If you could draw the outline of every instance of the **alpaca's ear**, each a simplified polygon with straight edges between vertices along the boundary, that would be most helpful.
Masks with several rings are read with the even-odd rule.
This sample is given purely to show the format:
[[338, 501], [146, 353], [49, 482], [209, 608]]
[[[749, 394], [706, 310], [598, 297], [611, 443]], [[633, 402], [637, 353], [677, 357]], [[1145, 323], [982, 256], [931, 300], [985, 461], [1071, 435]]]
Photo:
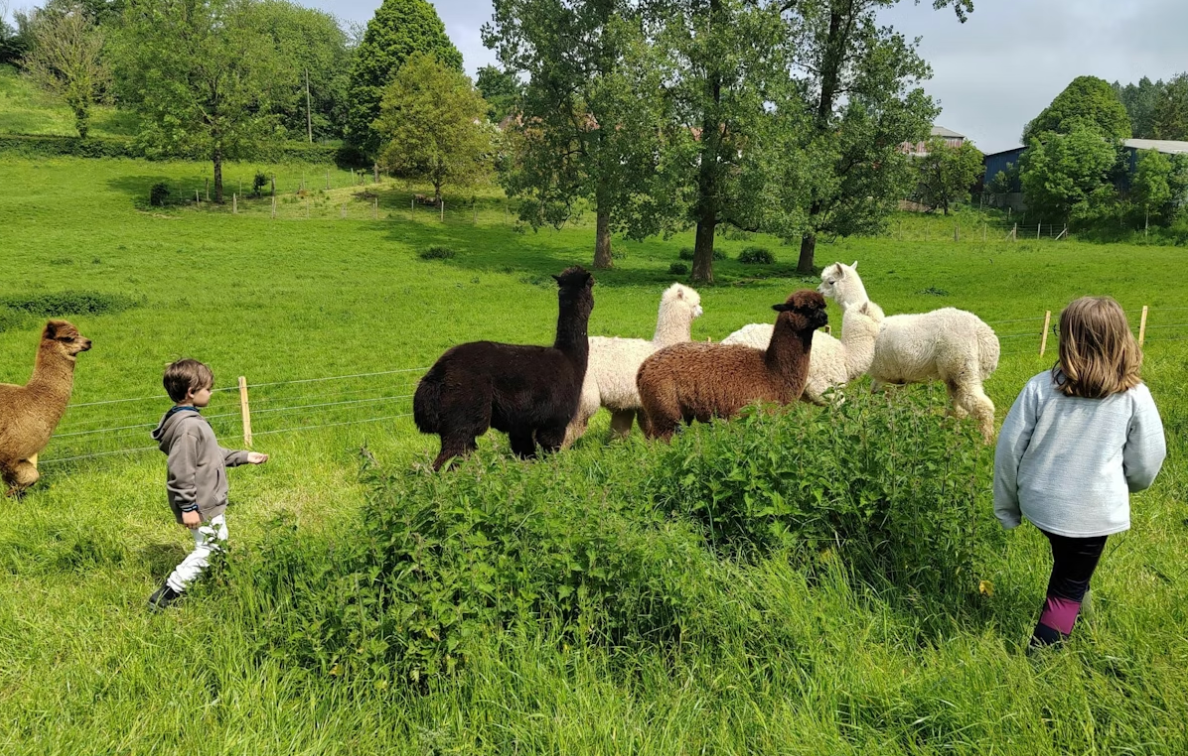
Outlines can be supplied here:
[[562, 282], [560, 276], [555, 274], [551, 274], [551, 277], [558, 283]]
[[778, 312], [782, 312], [787, 311], [792, 308], [787, 305], [782, 303], [778, 304], [772, 305], [772, 309]]
[[49, 339], [55, 339], [57, 334], [57, 329], [55, 324], [51, 321], [46, 324], [44, 332], [44, 338]]

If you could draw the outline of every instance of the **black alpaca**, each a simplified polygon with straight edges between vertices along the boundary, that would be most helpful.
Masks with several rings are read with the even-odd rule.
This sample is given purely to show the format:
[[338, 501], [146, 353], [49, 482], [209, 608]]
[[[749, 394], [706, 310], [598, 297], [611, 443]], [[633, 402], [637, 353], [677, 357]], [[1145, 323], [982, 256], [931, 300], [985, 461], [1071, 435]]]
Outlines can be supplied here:
[[594, 303], [592, 294], [593, 276], [577, 265], [554, 277], [558, 283], [559, 314], [553, 347], [514, 345], [485, 341], [462, 344], [446, 351], [419, 382], [413, 399], [414, 420], [420, 432], [440, 435], [442, 449], [432, 465], [437, 471], [451, 458], [464, 456], [476, 448], [476, 439], [492, 427], [508, 434], [512, 451], [523, 459], [535, 457], [537, 443], [547, 452], [561, 448], [568, 425], [575, 416], [587, 367], [588, 351], [587, 325]]

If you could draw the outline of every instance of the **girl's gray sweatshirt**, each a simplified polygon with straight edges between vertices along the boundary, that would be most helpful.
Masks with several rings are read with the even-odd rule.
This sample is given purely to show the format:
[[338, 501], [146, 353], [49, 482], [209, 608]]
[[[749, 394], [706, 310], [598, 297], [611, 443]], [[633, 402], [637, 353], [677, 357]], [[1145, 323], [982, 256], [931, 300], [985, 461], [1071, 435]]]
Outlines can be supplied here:
[[1020, 524], [1022, 515], [1043, 531], [1069, 537], [1093, 537], [1118, 533], [1130, 528], [1129, 494], [1150, 487], [1167, 455], [1163, 427], [1149, 390], [1143, 383], [1127, 391], [1101, 399], [1069, 397], [1057, 390], [1050, 371], [1032, 377], [1014, 402], [999, 435], [995, 457], [994, 496], [995, 514], [1007, 530]]

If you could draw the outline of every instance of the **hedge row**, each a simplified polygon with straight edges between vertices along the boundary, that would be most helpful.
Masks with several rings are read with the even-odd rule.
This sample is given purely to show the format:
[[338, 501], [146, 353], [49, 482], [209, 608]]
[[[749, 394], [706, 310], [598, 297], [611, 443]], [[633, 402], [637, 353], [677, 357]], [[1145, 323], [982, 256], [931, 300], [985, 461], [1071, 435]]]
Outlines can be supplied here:
[[[13, 154], [25, 157], [50, 157], [65, 156], [89, 158], [146, 158], [144, 150], [134, 139], [125, 137], [90, 137], [83, 139], [77, 137], [10, 134], [0, 134], [0, 154]], [[281, 160], [315, 163], [333, 162], [343, 164], [353, 164], [358, 162], [358, 154], [350, 148], [331, 145], [314, 145], [302, 143], [285, 143], [280, 150]]]

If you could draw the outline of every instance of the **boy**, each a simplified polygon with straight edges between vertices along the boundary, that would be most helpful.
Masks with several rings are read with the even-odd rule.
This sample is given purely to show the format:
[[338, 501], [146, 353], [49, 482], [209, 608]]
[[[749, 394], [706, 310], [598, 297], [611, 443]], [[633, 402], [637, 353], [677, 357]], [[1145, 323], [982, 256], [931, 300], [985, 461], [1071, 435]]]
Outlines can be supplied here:
[[194, 549], [149, 599], [150, 609], [163, 609], [177, 599], [208, 565], [211, 554], [225, 551], [228, 534], [224, 514], [228, 500], [228, 486], [225, 467], [246, 464], [264, 464], [269, 456], [255, 452], [226, 450], [220, 447], [207, 420], [198, 411], [209, 404], [215, 376], [208, 366], [194, 359], [181, 359], [169, 365], [164, 373], [163, 384], [174, 405], [163, 417], [152, 435], [162, 452], [167, 454], [167, 490], [169, 503], [178, 523], [191, 530], [194, 538]]

